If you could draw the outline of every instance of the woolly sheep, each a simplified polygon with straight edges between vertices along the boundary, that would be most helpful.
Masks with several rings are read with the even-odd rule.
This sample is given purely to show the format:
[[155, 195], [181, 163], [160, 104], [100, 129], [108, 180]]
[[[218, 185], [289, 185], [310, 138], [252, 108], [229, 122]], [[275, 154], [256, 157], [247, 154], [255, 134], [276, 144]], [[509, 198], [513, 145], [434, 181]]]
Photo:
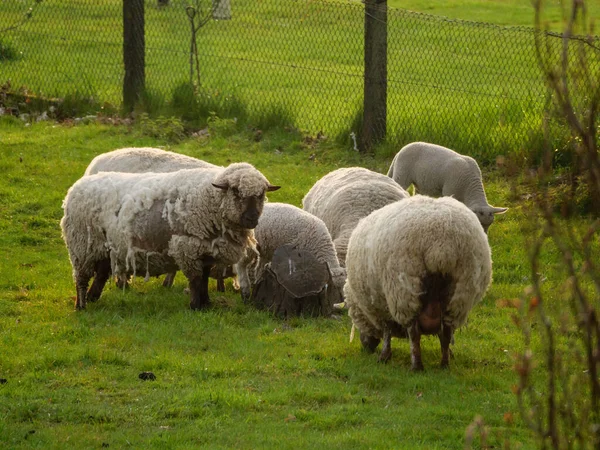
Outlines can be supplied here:
[[[236, 268], [243, 299], [250, 298], [252, 284], [259, 279], [266, 264], [272, 261], [273, 255], [278, 248], [287, 244], [298, 250], [308, 251], [314, 255], [317, 260], [328, 265], [334, 283], [341, 294], [346, 276], [346, 270], [340, 266], [330, 234], [322, 220], [307, 212], [292, 205], [281, 203], [266, 203], [255, 231], [255, 235], [259, 257], [254, 253], [250, 252], [237, 264]], [[249, 267], [256, 267], [253, 275]]]
[[205, 168], [215, 168], [219, 167], [208, 162], [184, 155], [155, 148], [145, 147], [134, 147], [132, 148], [124, 148], [101, 154], [95, 157], [88, 166], [84, 174], [86, 176], [102, 172], [107, 172], [111, 171], [118, 172], [136, 173], [153, 172], [160, 173], [176, 171], [182, 169]]
[[308, 212], [322, 219], [331, 234], [340, 264], [345, 267], [346, 251], [349, 237], [359, 220], [374, 211], [386, 205], [408, 197], [407, 193], [394, 181], [385, 175], [360, 167], [338, 169], [329, 173], [315, 183], [303, 200], [303, 209]]
[[422, 142], [414, 142], [403, 147], [395, 156], [391, 164], [387, 175], [395, 180], [406, 190], [413, 183], [417, 193], [435, 197], [450, 196], [463, 203], [476, 214], [486, 234], [489, 227], [493, 222], [495, 214], [503, 214], [508, 208], [494, 207], [488, 204], [482, 181], [481, 171], [476, 161], [471, 157], [462, 155], [452, 150], [438, 145]]
[[[216, 263], [234, 264], [241, 258], [246, 249], [255, 245], [253, 229], [257, 224], [263, 207], [266, 191], [276, 190], [258, 170], [246, 163], [235, 163], [225, 168], [203, 169], [187, 169], [176, 172], [139, 174], [107, 172], [82, 177], [69, 190], [63, 203], [64, 215], [61, 221], [62, 233], [70, 256], [77, 293], [76, 309], [85, 309], [87, 298], [91, 301], [98, 299], [111, 272], [120, 277], [144, 267], [147, 277], [175, 271], [180, 268], [189, 281], [191, 309], [199, 309], [209, 305], [208, 278], [211, 266]], [[86, 294], [87, 286], [93, 276], [95, 282]]]
[[406, 332], [410, 341], [412, 370], [423, 370], [420, 349], [420, 335], [438, 334], [442, 352], [441, 367], [448, 367], [449, 346], [455, 330], [464, 324], [471, 308], [481, 300], [491, 281], [492, 266], [490, 248], [485, 234], [474, 213], [461, 203], [450, 197], [435, 199], [420, 195], [416, 195], [408, 199], [385, 206], [362, 220], [354, 230], [350, 239], [346, 261], [347, 279], [344, 289], [345, 297], [353, 323], [359, 330], [361, 342], [367, 351], [373, 352], [383, 337], [383, 346], [379, 360], [386, 363], [391, 357], [391, 337]]
[[[216, 168], [220, 167], [202, 160], [176, 153], [156, 148], [146, 147], [132, 147], [119, 149], [101, 154], [95, 157], [88, 166], [84, 174], [86, 176], [108, 171], [132, 173], [138, 173], [153, 172], [158, 173], [171, 172], [183, 169], [202, 168]], [[224, 291], [224, 280], [227, 267], [214, 267], [210, 276], [217, 279], [217, 290]], [[166, 275], [163, 281], [163, 286], [169, 287], [173, 284], [176, 273], [172, 272]], [[120, 286], [126, 286], [126, 279], [121, 279], [116, 283]]]

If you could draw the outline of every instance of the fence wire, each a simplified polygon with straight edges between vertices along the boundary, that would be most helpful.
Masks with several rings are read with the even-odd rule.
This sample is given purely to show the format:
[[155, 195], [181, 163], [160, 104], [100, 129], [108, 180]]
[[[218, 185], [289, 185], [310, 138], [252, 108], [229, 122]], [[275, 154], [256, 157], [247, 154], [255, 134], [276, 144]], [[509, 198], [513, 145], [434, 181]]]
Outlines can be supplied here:
[[[354, 130], [362, 109], [364, 81], [364, 4], [355, 1], [327, 0], [147, 0], [144, 4], [145, 34], [145, 83], [147, 90], [169, 102], [182, 85], [200, 84], [202, 95], [236, 99], [250, 112], [286, 111], [300, 129], [344, 136]], [[533, 29], [461, 21], [389, 8], [387, 16], [388, 43], [387, 70], [387, 131], [400, 142], [430, 140], [481, 157], [521, 150], [537, 143], [548, 96], [536, 58]], [[37, 95], [59, 98], [72, 93], [90, 96], [98, 101], [120, 105], [123, 98], [123, 4], [121, 0], [5, 0], [0, 3], [0, 84], [10, 80], [12, 88], [23, 86]], [[598, 38], [588, 45], [592, 71], [600, 72]], [[548, 33], [544, 35], [550, 52], [560, 53], [562, 36]]]

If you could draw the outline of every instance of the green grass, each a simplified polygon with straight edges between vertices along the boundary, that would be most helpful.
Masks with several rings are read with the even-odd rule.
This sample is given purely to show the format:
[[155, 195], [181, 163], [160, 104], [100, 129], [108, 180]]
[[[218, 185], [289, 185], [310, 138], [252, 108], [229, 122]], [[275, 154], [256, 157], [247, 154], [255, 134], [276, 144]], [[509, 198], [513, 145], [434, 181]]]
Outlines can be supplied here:
[[[197, 33], [202, 90], [201, 100], [187, 109], [181, 105], [182, 83], [189, 82], [189, 24], [181, 2], [173, 1], [168, 8], [158, 8], [153, 1], [146, 6], [146, 84], [148, 92], [143, 103], [148, 110], [188, 117], [194, 123], [202, 122], [210, 112], [220, 108], [227, 117], [262, 117], [282, 107], [297, 128], [334, 135], [349, 134], [362, 102], [363, 80], [363, 7], [360, 2], [318, 1], [295, 3], [245, 0], [234, 3], [232, 20], [209, 22]], [[533, 25], [532, 7], [526, 2], [483, 1], [465, 0], [452, 2], [414, 1], [405, 3], [389, 2], [392, 6], [492, 24], [464, 22], [399, 10], [389, 12], [388, 73], [388, 138], [399, 145], [418, 140], [432, 141], [478, 158], [482, 163], [491, 164], [497, 155], [518, 155], [523, 161], [531, 149], [540, 149], [542, 117], [546, 92], [537, 66], [531, 29], [497, 27], [501, 25]], [[32, 18], [17, 31], [6, 33], [2, 40], [19, 57], [0, 64], [0, 80], [11, 79], [14, 86], [26, 85], [32, 92], [50, 96], [93, 97], [100, 106], [106, 101], [118, 105], [121, 101], [122, 77], [121, 9], [119, 1], [98, 2], [46, 0], [37, 6]], [[0, 14], [7, 23], [13, 23], [23, 11], [20, 3], [2, 2]], [[551, 122], [551, 138], [559, 149], [568, 144], [562, 127]], [[557, 27], [558, 9], [550, 5], [548, 14], [553, 25]], [[598, 15], [598, 6], [590, 6], [590, 16]]]
[[[0, 448], [88, 448], [92, 447], [185, 448], [205, 446], [211, 448], [388, 448], [451, 449], [463, 447], [465, 428], [480, 414], [490, 428], [489, 443], [499, 448], [507, 438], [518, 448], [534, 448], [533, 440], [518, 417], [516, 401], [511, 388], [518, 380], [512, 368], [514, 354], [524, 348], [520, 333], [511, 320], [512, 310], [497, 306], [497, 300], [519, 297], [530, 277], [526, 241], [534, 232], [527, 219], [528, 205], [516, 202], [510, 188], [514, 182], [495, 171], [485, 173], [489, 202], [512, 208], [494, 222], [489, 236], [494, 258], [494, 282], [481, 304], [473, 309], [467, 327], [458, 332], [450, 372], [438, 368], [440, 353], [437, 339], [425, 338], [423, 344], [425, 374], [411, 373], [408, 341], [393, 340], [394, 358], [388, 366], [376, 363], [377, 356], [362, 353], [358, 339], [349, 344], [350, 320], [345, 315], [338, 320], [300, 318], [283, 322], [243, 304], [229, 283], [225, 294], [218, 294], [211, 281], [212, 308], [204, 312], [189, 311], [184, 277], [179, 273], [172, 289], [164, 289], [156, 278], [145, 284], [140, 278], [126, 293], [109, 284], [100, 300], [81, 313], [73, 310], [75, 292], [67, 253], [60, 235], [61, 203], [69, 186], [82, 175], [87, 164], [97, 154], [124, 146], [159, 146], [224, 165], [237, 160], [251, 162], [283, 189], [269, 195], [270, 200], [301, 205], [302, 197], [320, 176], [338, 167], [360, 165], [385, 173], [391, 157], [383, 153], [368, 158], [335, 146], [330, 138], [317, 142], [290, 130], [272, 129], [257, 143], [252, 130], [181, 141], [176, 147], [163, 140], [143, 136], [137, 127], [37, 124], [25, 128], [19, 121], [0, 118], [0, 328], [0, 377], [8, 381], [0, 386]], [[543, 265], [549, 288], [561, 284], [553, 269], [557, 252], [547, 251]], [[158, 380], [144, 382], [137, 378], [140, 371], [154, 371]], [[550, 301], [560, 310], [559, 293], [550, 293]], [[504, 422], [505, 412], [515, 416], [515, 423]]]

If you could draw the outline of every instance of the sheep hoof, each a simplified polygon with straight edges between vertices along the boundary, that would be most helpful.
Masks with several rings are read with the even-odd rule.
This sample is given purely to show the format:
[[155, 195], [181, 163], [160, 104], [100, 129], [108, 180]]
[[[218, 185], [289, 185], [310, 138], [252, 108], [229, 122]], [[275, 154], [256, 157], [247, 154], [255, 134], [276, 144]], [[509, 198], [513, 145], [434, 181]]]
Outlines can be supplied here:
[[369, 353], [374, 353], [375, 349], [376, 349], [380, 342], [380, 339], [376, 338], [372, 336], [360, 334], [360, 340], [364, 350], [368, 352]]
[[387, 363], [391, 360], [392, 356], [392, 352], [390, 351], [382, 351], [378, 359], [378, 362], [381, 363]]
[[420, 372], [424, 371], [424, 367], [422, 363], [417, 363], [419, 364], [413, 364], [411, 368], [411, 371], [416, 372]]
[[444, 369], [449, 369], [449, 362], [447, 361], [442, 361], [440, 365], [441, 368]]

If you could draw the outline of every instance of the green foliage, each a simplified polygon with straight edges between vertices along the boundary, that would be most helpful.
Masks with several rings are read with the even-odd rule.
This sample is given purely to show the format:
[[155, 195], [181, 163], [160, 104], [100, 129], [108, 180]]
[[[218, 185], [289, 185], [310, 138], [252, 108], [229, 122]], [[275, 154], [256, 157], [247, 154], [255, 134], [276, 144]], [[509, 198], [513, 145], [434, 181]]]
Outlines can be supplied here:
[[182, 83], [173, 90], [172, 105], [175, 114], [179, 116], [184, 120], [197, 126], [202, 126], [206, 124], [209, 118], [216, 116], [225, 119], [234, 119], [242, 123], [246, 120], [247, 116], [246, 107], [233, 95], [227, 94], [217, 90], [197, 89], [188, 83]]
[[169, 142], [177, 143], [186, 137], [184, 125], [181, 120], [175, 117], [165, 117], [161, 116], [156, 119], [151, 119], [147, 113], [141, 113], [137, 119], [136, 124], [142, 134], [150, 137]]
[[4, 62], [13, 61], [17, 60], [20, 56], [17, 50], [15, 50], [13, 46], [7, 43], [0, 39], [0, 62]]

